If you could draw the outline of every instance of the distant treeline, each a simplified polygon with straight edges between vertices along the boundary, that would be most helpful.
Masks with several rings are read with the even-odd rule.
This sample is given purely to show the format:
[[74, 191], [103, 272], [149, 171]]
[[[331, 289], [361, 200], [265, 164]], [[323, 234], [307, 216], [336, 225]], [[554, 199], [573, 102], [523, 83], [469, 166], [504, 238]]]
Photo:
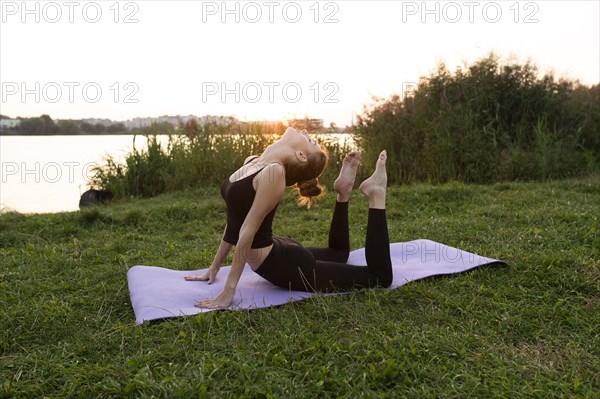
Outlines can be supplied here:
[[359, 119], [355, 137], [363, 150], [365, 164], [372, 164], [380, 149], [386, 148], [388, 155], [388, 175], [392, 183], [428, 182], [439, 183], [454, 180], [476, 183], [487, 183], [500, 181], [560, 178], [597, 172], [600, 168], [600, 84], [589, 87], [576, 81], [557, 79], [551, 74], [541, 75], [535, 65], [500, 62], [496, 56], [491, 54], [464, 68], [460, 68], [452, 73], [442, 64], [429, 76], [421, 79], [414, 91], [386, 99], [374, 99], [374, 103], [365, 109]]
[[[16, 118], [21, 121], [18, 125], [11, 127], [0, 127], [0, 133], [4, 135], [77, 135], [100, 134], [123, 134], [130, 133], [129, 129], [122, 123], [115, 123], [108, 125], [97, 123], [93, 124], [79, 120], [61, 120], [55, 121], [48, 115], [41, 115], [40, 117], [24, 118]], [[10, 118], [0, 115], [0, 119], [8, 119]]]

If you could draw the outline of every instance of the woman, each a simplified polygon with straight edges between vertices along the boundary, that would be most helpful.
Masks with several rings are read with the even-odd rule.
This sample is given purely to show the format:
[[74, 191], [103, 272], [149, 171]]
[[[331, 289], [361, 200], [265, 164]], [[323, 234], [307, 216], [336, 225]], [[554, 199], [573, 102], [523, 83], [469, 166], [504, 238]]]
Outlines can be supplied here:
[[365, 250], [367, 266], [346, 265], [349, 254], [348, 202], [359, 162], [360, 152], [353, 152], [346, 156], [339, 176], [334, 183], [337, 198], [329, 234], [329, 248], [304, 247], [292, 239], [272, 236], [272, 219], [287, 186], [296, 185], [303, 200], [309, 204], [311, 197], [320, 195], [322, 191], [317, 179], [322, 173], [328, 160], [326, 151], [308, 136], [307, 132], [289, 128], [280, 139], [267, 147], [260, 156], [249, 157], [243, 166], [221, 185], [221, 193], [227, 204], [227, 226], [215, 258], [205, 274], [185, 277], [189, 281], [207, 281], [213, 283], [222, 264], [232, 247], [236, 246], [232, 265], [222, 292], [214, 298], [197, 301], [196, 306], [203, 308], [224, 308], [231, 304], [242, 270], [247, 262], [256, 273], [274, 284], [288, 289], [316, 292], [340, 291], [366, 287], [389, 286], [392, 280], [392, 273], [385, 208], [385, 201], [387, 178], [385, 167], [386, 151], [381, 151], [374, 174], [360, 185], [359, 190], [368, 197], [369, 207]]

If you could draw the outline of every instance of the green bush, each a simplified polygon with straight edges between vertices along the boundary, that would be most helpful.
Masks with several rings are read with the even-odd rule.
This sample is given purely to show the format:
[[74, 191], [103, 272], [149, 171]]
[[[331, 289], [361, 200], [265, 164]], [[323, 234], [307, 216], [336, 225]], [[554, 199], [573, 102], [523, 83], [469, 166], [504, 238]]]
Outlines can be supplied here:
[[374, 104], [359, 117], [356, 134], [358, 143], [365, 151], [365, 162], [371, 163], [382, 148], [388, 148], [389, 176], [392, 183], [423, 181], [438, 183], [453, 180], [482, 183], [506, 180], [522, 180], [555, 178], [585, 174], [597, 170], [600, 158], [600, 85], [587, 87], [573, 81], [557, 80], [551, 75], [541, 77], [536, 67], [530, 64], [502, 64], [493, 54], [476, 62], [465, 70], [459, 68], [452, 74], [442, 64], [431, 76], [421, 79], [415, 92], [408, 96], [395, 95], [388, 99], [374, 99]]

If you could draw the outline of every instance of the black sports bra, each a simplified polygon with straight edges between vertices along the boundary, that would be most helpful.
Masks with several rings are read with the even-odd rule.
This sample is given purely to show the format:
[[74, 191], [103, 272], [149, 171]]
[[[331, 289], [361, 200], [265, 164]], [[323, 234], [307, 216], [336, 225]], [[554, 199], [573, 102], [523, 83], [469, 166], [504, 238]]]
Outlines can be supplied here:
[[[227, 206], [227, 225], [223, 240], [231, 244], [236, 245], [239, 239], [239, 233], [242, 225], [253, 203], [256, 193], [253, 186], [253, 179], [264, 167], [254, 173], [244, 178], [234, 182], [230, 182], [229, 177], [221, 184], [221, 194], [225, 201]], [[254, 237], [251, 248], [262, 248], [273, 244], [272, 233], [272, 221], [278, 205], [276, 205], [265, 217]]]

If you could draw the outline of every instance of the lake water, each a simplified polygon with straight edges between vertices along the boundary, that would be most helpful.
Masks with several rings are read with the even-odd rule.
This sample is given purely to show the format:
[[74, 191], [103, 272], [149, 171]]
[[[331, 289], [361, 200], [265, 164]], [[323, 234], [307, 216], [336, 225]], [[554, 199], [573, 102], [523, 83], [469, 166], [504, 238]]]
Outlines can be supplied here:
[[[0, 192], [0, 211], [15, 211], [23, 213], [46, 213], [78, 210], [79, 196], [88, 189], [88, 183], [93, 173], [93, 167], [103, 163], [105, 155], [109, 154], [117, 160], [122, 161], [133, 148], [133, 135], [92, 135], [90, 136], [0, 136], [0, 163], [1, 169]], [[137, 136], [135, 146], [139, 149], [146, 148], [146, 139], [142, 136]], [[352, 136], [348, 134], [338, 134], [340, 142], [352, 142]], [[162, 139], [166, 140], [168, 136], [158, 136]]]
[[[123, 160], [126, 154], [132, 149], [134, 135], [97, 135], [95, 136], [0, 136], [0, 163], [1, 169], [0, 192], [0, 210], [5, 211], [15, 211], [23, 213], [37, 213], [73, 211], [78, 209], [80, 195], [88, 189], [87, 185], [92, 175], [92, 169], [95, 165], [102, 164], [105, 155], [109, 154], [119, 160]], [[136, 148], [144, 148], [146, 139], [138, 135], [135, 142]]]

